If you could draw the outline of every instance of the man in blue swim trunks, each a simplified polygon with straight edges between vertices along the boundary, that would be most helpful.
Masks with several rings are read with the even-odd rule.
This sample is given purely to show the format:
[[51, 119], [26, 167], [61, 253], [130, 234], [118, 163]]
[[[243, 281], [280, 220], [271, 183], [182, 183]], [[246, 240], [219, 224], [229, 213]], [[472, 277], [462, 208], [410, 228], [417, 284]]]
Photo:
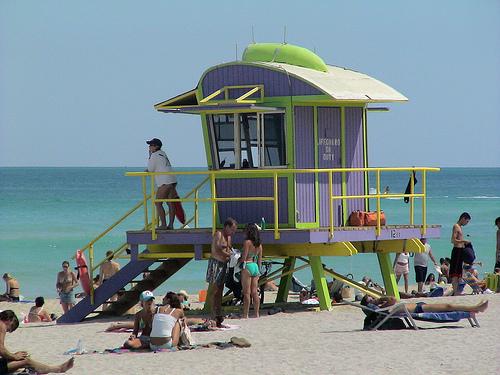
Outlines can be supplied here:
[[[423, 302], [411, 303], [405, 304], [408, 312], [412, 313], [435, 312], [448, 312], [461, 311], [477, 313], [480, 312], [484, 312], [488, 306], [488, 301], [486, 300], [474, 305], [463, 305], [443, 303], [433, 304], [428, 304]], [[388, 307], [394, 305], [397, 301], [393, 296], [385, 296], [378, 298], [374, 298], [365, 294], [360, 304], [374, 310], [376, 310]]]
[[232, 245], [232, 236], [236, 231], [237, 227], [237, 223], [233, 218], [229, 218], [225, 221], [223, 231], [216, 231], [213, 237], [211, 248], [211, 257], [209, 260], [207, 269], [206, 280], [209, 284], [209, 289], [211, 292], [210, 298], [211, 302], [211, 310], [216, 322], [217, 327], [221, 327], [223, 319], [221, 311], [222, 309], [222, 296], [227, 270], [227, 264], [231, 255]]

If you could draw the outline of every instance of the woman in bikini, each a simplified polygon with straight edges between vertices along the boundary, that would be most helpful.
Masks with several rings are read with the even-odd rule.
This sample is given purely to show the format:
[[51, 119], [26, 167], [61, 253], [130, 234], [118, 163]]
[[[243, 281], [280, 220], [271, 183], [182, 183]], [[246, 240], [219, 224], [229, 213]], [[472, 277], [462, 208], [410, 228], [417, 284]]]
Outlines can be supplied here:
[[0, 301], [19, 302], [19, 284], [17, 280], [10, 274], [6, 272], [3, 276], [3, 279], [6, 285], [6, 293], [2, 295], [0, 295]]
[[262, 245], [260, 240], [259, 231], [255, 224], [248, 224], [245, 230], [245, 234], [246, 238], [243, 245], [243, 254], [240, 260], [243, 264], [241, 275], [241, 278], [244, 298], [243, 313], [243, 318], [247, 320], [249, 313], [250, 303], [252, 299], [255, 312], [255, 316], [259, 317], [260, 298], [258, 292], [258, 282], [260, 274], [260, 270], [262, 263]]
[[62, 264], [63, 270], [57, 274], [56, 289], [59, 295], [61, 304], [64, 312], [65, 313], [71, 309], [75, 304], [75, 300], [73, 294], [73, 289], [78, 285], [78, 281], [76, 276], [74, 272], [69, 269], [69, 262], [65, 261]]
[[52, 322], [52, 318], [50, 314], [45, 310], [43, 308], [44, 302], [45, 302], [43, 297], [37, 297], [35, 300], [35, 306], [31, 307], [31, 308], [28, 314], [28, 322], [32, 323], [33, 322]]
[[178, 345], [181, 331], [180, 319], [184, 319], [184, 314], [178, 295], [174, 294], [169, 297], [169, 306], [161, 306], [156, 309], [156, 312], [153, 317], [151, 334], [150, 339], [150, 349], [154, 351], [161, 349], [170, 349], [175, 347]]

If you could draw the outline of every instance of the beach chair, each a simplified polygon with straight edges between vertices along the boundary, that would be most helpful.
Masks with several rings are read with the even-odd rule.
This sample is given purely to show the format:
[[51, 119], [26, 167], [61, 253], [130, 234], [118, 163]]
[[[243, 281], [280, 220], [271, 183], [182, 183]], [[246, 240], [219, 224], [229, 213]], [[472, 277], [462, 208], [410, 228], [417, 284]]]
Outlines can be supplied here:
[[350, 305], [364, 310], [370, 313], [377, 314], [377, 318], [368, 326], [363, 329], [370, 330], [378, 330], [387, 322], [391, 319], [398, 319], [403, 321], [410, 328], [417, 330], [419, 329], [414, 320], [436, 323], [449, 323], [458, 322], [463, 319], [467, 319], [472, 328], [479, 328], [480, 326], [475, 314], [468, 312], [461, 311], [432, 313], [428, 312], [420, 313], [410, 313], [407, 308], [405, 303], [400, 303], [386, 308], [376, 309], [372, 309], [366, 306], [360, 304], [347, 301], [343, 301]]

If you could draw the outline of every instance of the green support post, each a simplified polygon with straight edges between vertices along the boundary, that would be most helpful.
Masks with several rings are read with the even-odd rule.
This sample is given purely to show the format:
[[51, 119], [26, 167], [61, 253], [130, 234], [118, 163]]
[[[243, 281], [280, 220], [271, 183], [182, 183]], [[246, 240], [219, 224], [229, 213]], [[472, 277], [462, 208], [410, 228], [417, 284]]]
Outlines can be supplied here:
[[309, 256], [310, 264], [313, 276], [315, 283], [317, 295], [319, 299], [320, 303], [320, 310], [331, 310], [331, 301], [324, 271], [320, 256]]
[[202, 311], [205, 314], [211, 314], [212, 312], [212, 300], [213, 288], [210, 284], [207, 289], [207, 293], [204, 305]]
[[[287, 302], [288, 295], [292, 279], [293, 273], [290, 273], [281, 277], [280, 280], [279, 287], [276, 299], [276, 302]], [[287, 272], [295, 268], [295, 264], [296, 258], [294, 257], [289, 257], [285, 259], [283, 268], [282, 270], [282, 274]]]
[[393, 267], [389, 253], [378, 253], [377, 255], [386, 291], [387, 296], [394, 296], [398, 301], [400, 298], [398, 287]]

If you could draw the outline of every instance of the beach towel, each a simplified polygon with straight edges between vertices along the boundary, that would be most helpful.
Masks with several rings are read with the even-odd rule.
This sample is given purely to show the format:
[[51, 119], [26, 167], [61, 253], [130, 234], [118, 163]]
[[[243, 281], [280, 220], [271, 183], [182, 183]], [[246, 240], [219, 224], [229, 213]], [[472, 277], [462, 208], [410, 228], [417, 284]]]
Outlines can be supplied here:
[[240, 326], [236, 325], [234, 325], [226, 324], [225, 327], [215, 327], [209, 326], [205, 324], [199, 324], [197, 325], [190, 326], [191, 333], [192, 332], [197, 332], [218, 331], [226, 331], [235, 330], [240, 328]]

